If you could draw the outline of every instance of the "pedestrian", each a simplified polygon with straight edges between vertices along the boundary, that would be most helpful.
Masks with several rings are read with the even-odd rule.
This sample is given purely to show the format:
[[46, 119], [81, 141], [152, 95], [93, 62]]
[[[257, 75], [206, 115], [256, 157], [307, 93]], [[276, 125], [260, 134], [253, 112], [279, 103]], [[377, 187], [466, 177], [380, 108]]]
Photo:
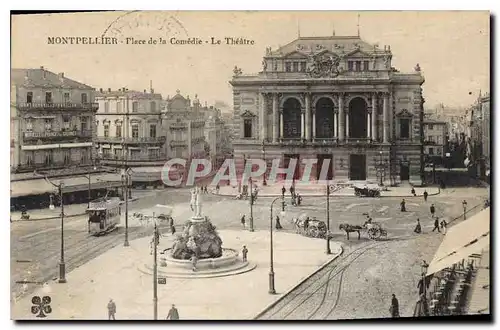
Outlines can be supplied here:
[[441, 224], [441, 227], [443, 235], [445, 235], [447, 230], [447, 222], [444, 220], [442, 220], [440, 224]]
[[416, 196], [416, 193], [414, 187], [412, 187], [411, 192], [412, 195], [415, 196]]
[[438, 216], [437, 218], [436, 216], [434, 223], [434, 227], [432, 231], [433, 233], [437, 228], [438, 232], [441, 232], [439, 226]]
[[290, 193], [292, 197], [293, 198], [295, 190], [293, 186], [293, 184], [290, 188]]
[[172, 223], [171, 227], [171, 231], [172, 235], [175, 235], [176, 231], [175, 227]]
[[418, 234], [422, 233], [422, 229], [421, 226], [420, 221], [421, 220], [417, 219], [417, 224], [414, 230], [414, 232]]
[[300, 206], [302, 202], [302, 198], [297, 192], [296, 196], [297, 200], [297, 205]]
[[282, 190], [282, 196], [284, 196], [286, 192], [286, 190], [285, 186], [283, 186], [281, 192]]
[[406, 206], [405, 208], [406, 203], [404, 198], [400, 204], [401, 208], [401, 212], [406, 212]]
[[108, 320], [116, 320], [115, 318], [116, 310], [116, 306], [115, 302], [111, 299], [110, 299], [107, 306], [108, 312]]
[[392, 294], [392, 297], [390, 311], [392, 317], [395, 318], [399, 317], [399, 303], [395, 295], [396, 294]]
[[242, 251], [242, 260], [243, 262], [247, 262], [248, 250], [246, 246], [244, 244]]
[[427, 191], [425, 190], [424, 189], [423, 198], [424, 196], [424, 201], [427, 201], [428, 195]]
[[166, 318], [166, 320], [179, 320], [179, 313], [174, 304], [172, 304], [172, 306]]
[[245, 224], [246, 220], [245, 219], [245, 215], [243, 215], [241, 219], [241, 223], [243, 228], [245, 228]]
[[219, 194], [220, 187], [219, 183], [217, 183], [216, 188], [216, 193]]
[[432, 217], [434, 217], [435, 211], [435, 207], [433, 203], [430, 207], [431, 218]]
[[278, 230], [283, 229], [283, 228], [280, 223], [280, 219], [279, 216], [276, 216], [275, 224], [275, 228]]

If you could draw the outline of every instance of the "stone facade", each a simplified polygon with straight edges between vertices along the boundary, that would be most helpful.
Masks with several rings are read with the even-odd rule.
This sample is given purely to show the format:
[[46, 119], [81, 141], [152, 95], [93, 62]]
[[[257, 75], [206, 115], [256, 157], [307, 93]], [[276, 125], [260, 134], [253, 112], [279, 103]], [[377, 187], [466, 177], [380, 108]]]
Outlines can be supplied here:
[[89, 86], [65, 77], [63, 73], [56, 74], [41, 67], [37, 69], [11, 69], [11, 76], [11, 167], [12, 172], [32, 172], [36, 170], [62, 170], [66, 168], [75, 168], [92, 165], [93, 156], [93, 137], [95, 133], [94, 120], [98, 105], [94, 100], [95, 90]]
[[185, 97], [181, 95], [178, 89], [176, 93], [172, 98], [167, 98], [165, 111], [163, 115], [163, 119], [167, 137], [167, 153], [170, 158], [181, 158], [185, 159], [198, 158], [206, 158], [204, 146], [205, 146], [205, 137], [204, 133], [205, 125], [205, 121], [200, 103], [196, 95], [192, 105], [189, 96]]
[[[246, 158], [261, 158], [264, 144], [266, 161], [280, 157], [285, 168], [290, 158], [318, 158], [318, 164], [312, 175], [318, 173], [323, 159], [331, 159], [331, 177], [340, 180], [381, 180], [395, 182], [408, 180], [419, 183], [421, 177], [423, 101], [421, 86], [424, 80], [417, 63], [414, 73], [402, 74], [391, 66], [392, 53], [388, 45], [383, 50], [365, 42], [358, 37], [332, 37], [300, 38], [274, 51], [268, 48], [263, 59], [263, 70], [256, 75], [243, 75], [241, 69], [235, 67], [233, 78], [230, 82], [233, 88], [234, 117], [238, 140], [233, 141], [235, 159], [240, 163]], [[296, 174], [302, 170], [297, 168]]]
[[166, 138], [162, 125], [161, 110], [162, 98], [161, 94], [156, 94], [153, 90], [141, 92], [123, 88], [116, 91], [108, 90], [104, 92], [101, 88], [96, 97], [99, 107], [96, 117], [97, 123], [97, 146], [103, 164], [114, 166], [122, 166], [125, 159], [128, 166], [138, 166], [163, 165], [166, 160]]
[[434, 156], [443, 157], [445, 156], [445, 149], [447, 141], [448, 133], [448, 126], [447, 122], [427, 118], [423, 120], [424, 143], [424, 154], [430, 157]]

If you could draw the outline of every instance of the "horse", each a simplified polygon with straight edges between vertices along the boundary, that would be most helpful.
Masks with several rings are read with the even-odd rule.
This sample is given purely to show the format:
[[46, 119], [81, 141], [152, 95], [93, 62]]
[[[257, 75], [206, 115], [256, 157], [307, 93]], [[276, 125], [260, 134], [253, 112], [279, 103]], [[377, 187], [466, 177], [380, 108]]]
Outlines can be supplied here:
[[347, 224], [343, 223], [345, 224], [340, 224], [339, 229], [339, 230], [343, 230], [345, 231], [347, 236], [347, 240], [349, 240], [349, 233], [353, 232], [357, 232], [358, 234], [358, 241], [360, 238], [360, 231], [363, 230], [363, 227], [358, 225], [353, 225]]

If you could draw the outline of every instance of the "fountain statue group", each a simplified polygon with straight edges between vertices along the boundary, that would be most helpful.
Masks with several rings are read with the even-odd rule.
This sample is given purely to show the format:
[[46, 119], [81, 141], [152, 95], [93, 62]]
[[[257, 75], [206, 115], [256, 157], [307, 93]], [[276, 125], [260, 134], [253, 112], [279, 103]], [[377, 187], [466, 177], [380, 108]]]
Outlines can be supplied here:
[[208, 217], [203, 217], [202, 212], [202, 201], [200, 191], [197, 187], [191, 190], [191, 198], [190, 205], [193, 215], [186, 223], [183, 230], [176, 238], [171, 250], [171, 256], [175, 259], [189, 260], [194, 258], [196, 259], [217, 258], [222, 256], [222, 241], [217, 232], [215, 227], [210, 221]]

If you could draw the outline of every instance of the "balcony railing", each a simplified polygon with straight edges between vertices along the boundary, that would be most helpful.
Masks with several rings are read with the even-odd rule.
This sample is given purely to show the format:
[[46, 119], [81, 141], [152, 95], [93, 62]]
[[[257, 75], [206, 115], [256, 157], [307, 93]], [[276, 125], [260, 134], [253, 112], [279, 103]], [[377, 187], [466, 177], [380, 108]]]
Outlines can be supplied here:
[[79, 173], [83, 171], [80, 167], [86, 166], [90, 166], [91, 164], [90, 162], [84, 163], [80, 162], [71, 162], [60, 162], [42, 163], [20, 164], [13, 170], [16, 172], [27, 172], [37, 170], [43, 171], [41, 170], [47, 171], [64, 168], [68, 170], [68, 174], [75, 173]]
[[97, 110], [99, 107], [98, 103], [76, 103], [65, 102], [61, 103], [21, 103], [17, 104], [17, 108], [21, 110], [72, 110], [70, 109], [79, 110]]
[[130, 144], [151, 143], [165, 143], [166, 139], [166, 137], [165, 136], [155, 137], [140, 137], [136, 138], [110, 137], [106, 137], [100, 136], [96, 138], [97, 142], [106, 143], [123, 143]]
[[144, 154], [136, 155], [131, 155], [127, 156], [110, 154], [103, 154], [101, 158], [102, 160], [111, 161], [111, 160], [116, 161], [123, 161], [121, 162], [128, 161], [160, 161], [167, 160], [167, 155], [163, 153], [159, 153], [161, 154], [153, 155]]
[[46, 131], [42, 132], [24, 131], [23, 134], [24, 139], [28, 140], [31, 139], [55, 138], [66, 137], [92, 137], [92, 130], [62, 130], [60, 131]]
[[170, 141], [170, 146], [173, 147], [187, 147], [188, 145], [187, 141], [179, 140], [174, 140]]

